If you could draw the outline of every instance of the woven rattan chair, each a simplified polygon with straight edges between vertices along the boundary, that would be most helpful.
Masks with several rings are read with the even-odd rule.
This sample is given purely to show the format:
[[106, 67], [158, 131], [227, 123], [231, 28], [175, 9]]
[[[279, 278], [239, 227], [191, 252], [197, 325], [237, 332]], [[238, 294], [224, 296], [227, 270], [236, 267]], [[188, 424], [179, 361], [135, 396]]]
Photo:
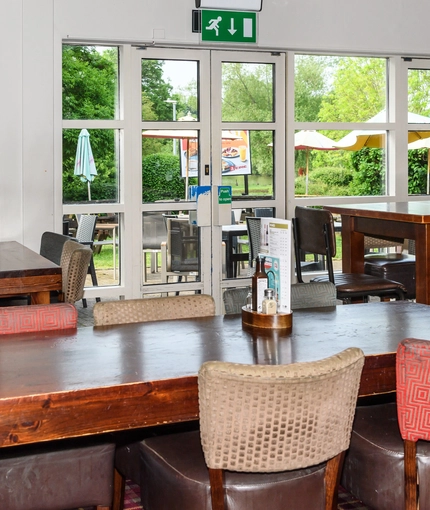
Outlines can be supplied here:
[[346, 457], [342, 485], [369, 507], [380, 510], [416, 510], [418, 506], [422, 510], [430, 509], [430, 426], [428, 418], [430, 414], [430, 340], [406, 339], [398, 345], [396, 361], [397, 402], [358, 407], [351, 440], [350, 450]]
[[56, 304], [21, 306], [0, 307], [0, 335], [6, 334], [67, 329], [72, 329], [77, 327], [78, 314], [74, 305], [67, 303], [58, 303]]
[[94, 325], [99, 326], [134, 323], [162, 320], [177, 319], [210, 316], [215, 314], [215, 303], [211, 296], [203, 294], [196, 294], [194, 295], [173, 296], [162, 298], [134, 299], [95, 303], [93, 310], [94, 316]]
[[249, 288], [241, 287], [236, 288], [226, 289], [223, 294], [223, 301], [225, 309], [225, 314], [236, 314], [241, 313], [242, 308], [246, 303], [246, 299], [249, 292]]
[[[113, 472], [115, 445], [111, 442], [85, 438], [63, 441], [46, 442], [41, 444], [17, 446], [12, 448], [2, 448], [0, 452], [0, 477], [3, 482], [0, 487], [0, 508], [7, 510], [55, 510], [83, 507], [95, 507], [99, 510], [107, 510], [111, 508], [112, 500]], [[57, 304], [7, 307], [0, 309], [0, 335], [14, 333], [18, 340], [22, 340], [22, 334], [40, 331], [49, 331], [76, 328], [77, 320], [77, 309], [71, 304], [61, 303]], [[24, 341], [32, 341], [30, 337]]]
[[347, 303], [360, 300], [367, 301], [369, 296], [378, 296], [382, 298], [388, 298], [405, 299], [406, 289], [402, 283], [383, 278], [361, 273], [334, 273], [333, 266], [333, 258], [336, 254], [336, 246], [333, 216], [328, 210], [296, 206], [295, 211], [295, 216], [292, 221], [293, 227], [297, 278], [299, 283], [303, 283], [300, 261], [303, 252], [325, 256], [327, 266], [326, 275], [318, 276], [312, 279], [313, 282], [329, 281], [336, 286], [337, 298]]
[[335, 509], [343, 453], [348, 447], [364, 356], [360, 349], [352, 348], [318, 362], [274, 366], [264, 365], [244, 365], [222, 362], [208, 362], [203, 364], [199, 373], [200, 431], [149, 438], [141, 443], [142, 478], [141, 482], [142, 506], [147, 510], [166, 508], [173, 510], [229, 509], [242, 510], [260, 510]]
[[[94, 238], [96, 226], [97, 219], [97, 215], [93, 214], [80, 214], [78, 220], [78, 227], [76, 233], [76, 240], [80, 243], [91, 248], [92, 252], [93, 252]], [[93, 256], [93, 253], [92, 253], [90, 261], [88, 266], [87, 273], [91, 275], [92, 285], [94, 286], [98, 286], [97, 276], [96, 274]], [[87, 307], [87, 303], [85, 298], [83, 298], [83, 305], [85, 309]], [[96, 297], [96, 301], [99, 302], [100, 298]], [[114, 251], [116, 246], [113, 246]]]
[[88, 266], [92, 256], [92, 249], [74, 241], [70, 240], [65, 243], [63, 249], [61, 258], [62, 276], [62, 295], [59, 300], [69, 303], [74, 303], [83, 298], [85, 282], [88, 271]]
[[337, 302], [336, 297], [336, 286], [330, 282], [312, 282], [310, 283], [299, 283], [291, 285], [291, 309], [294, 310], [304, 308], [312, 308], [319, 307], [336, 306]]
[[[101, 326], [175, 319], [202, 317], [215, 315], [215, 302], [211, 296], [203, 294], [176, 296], [158, 298], [123, 300], [95, 303], [93, 310], [95, 326]], [[114, 508], [123, 509], [124, 500], [125, 480], [129, 479], [139, 484], [140, 480], [139, 448], [141, 439], [145, 437], [146, 431], [138, 433], [132, 442], [128, 433], [123, 440], [119, 437], [115, 460], [115, 474], [116, 478], [114, 496]]]

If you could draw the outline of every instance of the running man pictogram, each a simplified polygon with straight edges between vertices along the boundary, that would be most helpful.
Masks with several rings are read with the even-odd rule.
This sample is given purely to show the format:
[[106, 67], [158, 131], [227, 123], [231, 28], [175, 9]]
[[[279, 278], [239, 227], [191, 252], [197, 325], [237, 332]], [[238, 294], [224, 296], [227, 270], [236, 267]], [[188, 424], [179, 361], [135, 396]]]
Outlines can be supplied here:
[[215, 30], [216, 35], [218, 38], [219, 32], [219, 24], [222, 20], [222, 18], [223, 17], [219, 16], [218, 17], [209, 21], [209, 25], [204, 29], [209, 30]]

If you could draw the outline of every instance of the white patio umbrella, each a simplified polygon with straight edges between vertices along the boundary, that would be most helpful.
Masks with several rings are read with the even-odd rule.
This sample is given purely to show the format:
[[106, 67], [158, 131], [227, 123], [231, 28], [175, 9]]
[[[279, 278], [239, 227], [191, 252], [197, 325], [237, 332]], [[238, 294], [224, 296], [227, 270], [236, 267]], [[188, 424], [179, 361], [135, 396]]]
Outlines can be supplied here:
[[91, 202], [91, 183], [97, 174], [96, 168], [93, 155], [89, 138], [90, 138], [89, 132], [85, 129], [82, 129], [79, 135], [75, 160], [74, 175], [78, 175], [83, 182], [87, 182], [88, 188], [88, 198]]
[[424, 138], [417, 140], [414, 142], [408, 144], [408, 150], [412, 150], [426, 148], [428, 149], [427, 175], [427, 194], [430, 194], [430, 137], [428, 138]]
[[306, 150], [306, 196], [308, 193], [309, 167], [309, 150], [336, 150], [336, 147], [334, 147], [335, 142], [328, 137], [314, 130], [303, 130], [296, 133], [294, 138], [295, 148], [297, 150]]
[[[334, 146], [339, 149], [354, 151], [360, 150], [364, 147], [375, 148], [383, 148], [385, 145], [386, 130], [369, 130], [354, 130], [349, 133], [338, 142], [334, 143]], [[430, 117], [424, 116], [410, 112], [408, 112], [408, 124], [430, 124]], [[408, 131], [408, 142], [410, 143], [425, 138], [430, 137], [430, 131]], [[366, 122], [371, 123], [386, 122], [386, 114], [385, 110], [383, 110]]]

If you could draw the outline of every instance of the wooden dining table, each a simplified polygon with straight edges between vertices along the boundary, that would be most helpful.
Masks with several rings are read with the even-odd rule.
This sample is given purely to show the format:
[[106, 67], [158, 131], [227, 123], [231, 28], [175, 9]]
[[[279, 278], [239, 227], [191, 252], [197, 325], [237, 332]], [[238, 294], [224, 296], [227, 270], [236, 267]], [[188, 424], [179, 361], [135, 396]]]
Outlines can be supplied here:
[[50, 291], [61, 291], [62, 287], [62, 271], [61, 267], [21, 244], [15, 241], [0, 242], [0, 297], [31, 296], [31, 304], [50, 304]]
[[342, 215], [342, 271], [357, 273], [364, 272], [364, 235], [394, 240], [412, 239], [416, 241], [416, 301], [430, 305], [430, 200], [423, 201], [397, 202], [383, 202], [337, 205], [329, 205], [324, 207], [333, 213]]
[[198, 416], [197, 373], [202, 363], [209, 360], [220, 360], [249, 364], [285, 364], [318, 360], [353, 346], [361, 348], [366, 357], [360, 388], [360, 396], [389, 392], [395, 390], [395, 352], [399, 341], [407, 337], [430, 338], [430, 306], [405, 301], [362, 304], [294, 311], [292, 331], [274, 330], [245, 330], [240, 315], [230, 315], [114, 326], [0, 336], [0, 446], [5, 447], [42, 441], [195, 420]]

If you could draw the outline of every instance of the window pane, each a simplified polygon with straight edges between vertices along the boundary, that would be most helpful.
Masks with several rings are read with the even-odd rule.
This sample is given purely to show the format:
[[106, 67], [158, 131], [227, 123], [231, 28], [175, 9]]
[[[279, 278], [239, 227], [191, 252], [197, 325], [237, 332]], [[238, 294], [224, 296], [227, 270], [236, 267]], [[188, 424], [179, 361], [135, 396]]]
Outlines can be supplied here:
[[78, 119], [117, 119], [118, 77], [118, 47], [79, 46], [63, 45], [62, 66], [62, 81], [63, 93], [62, 97], [63, 107], [63, 119], [67, 120]]
[[195, 185], [199, 184], [198, 171], [199, 167], [198, 130], [175, 130], [147, 130], [142, 132], [142, 183], [143, 191], [142, 198], [144, 203], [160, 201], [176, 201], [188, 199], [187, 192], [189, 185]]
[[85, 228], [80, 232], [78, 230], [78, 225], [80, 221], [85, 221], [84, 217], [91, 217], [88, 215], [64, 215], [63, 220], [64, 227], [68, 230], [69, 235], [76, 238], [80, 242], [88, 245], [92, 242], [94, 269], [95, 267], [95, 277], [92, 273], [87, 275], [85, 286], [86, 288], [119, 285], [120, 279], [120, 232], [119, 225], [120, 213], [99, 213], [96, 220], [94, 234], [89, 230]]
[[[222, 184], [232, 186], [232, 191], [233, 197], [253, 196], [260, 197], [273, 198], [274, 194], [273, 131], [251, 130], [249, 131], [223, 131], [222, 178]], [[235, 133], [239, 134], [237, 138], [233, 137]]]
[[[328, 139], [325, 145], [317, 145], [319, 138], [315, 138], [315, 143], [312, 143], [311, 138], [303, 139], [303, 131], [295, 133], [295, 195], [299, 197], [304, 196], [359, 196], [382, 195], [387, 194], [386, 173], [386, 152], [385, 145], [386, 131], [357, 130], [352, 132], [332, 131], [308, 131], [313, 135], [322, 135]], [[330, 148], [329, 140], [333, 140], [334, 145]], [[302, 141], [307, 140], [309, 147]]]
[[222, 121], [229, 122], [235, 122], [239, 121], [248, 122], [272, 122], [274, 119], [273, 107], [274, 103], [273, 78], [274, 69], [272, 64], [264, 64], [242, 63], [235, 62], [231, 63], [225, 62], [222, 65]]
[[199, 119], [198, 88], [198, 62], [181, 60], [158, 60], [142, 59], [142, 121], [183, 121]]
[[[117, 149], [119, 145], [120, 130], [98, 129], [81, 130], [77, 129], [63, 129], [63, 203], [91, 202], [118, 202], [119, 193], [118, 178], [118, 158]], [[91, 152], [84, 148], [88, 142], [90, 146]], [[75, 169], [79, 174], [75, 175]]]
[[[408, 140], [408, 190], [410, 195], [425, 194], [430, 194], [430, 170], [429, 161], [430, 139], [430, 132], [426, 131], [426, 125], [423, 128], [416, 131], [409, 131]], [[430, 104], [428, 99], [430, 94], [430, 70], [424, 69], [409, 69], [408, 74], [408, 122], [417, 124], [430, 122]]]
[[143, 268], [143, 285], [151, 285], [165, 283], [178, 283], [186, 281], [200, 281], [200, 270], [199, 253], [200, 247], [199, 228], [191, 222], [189, 213], [178, 210], [168, 210], [164, 211], [142, 212]]
[[387, 60], [383, 58], [319, 56], [313, 55], [295, 55], [295, 120], [299, 122], [386, 122], [387, 72]]

